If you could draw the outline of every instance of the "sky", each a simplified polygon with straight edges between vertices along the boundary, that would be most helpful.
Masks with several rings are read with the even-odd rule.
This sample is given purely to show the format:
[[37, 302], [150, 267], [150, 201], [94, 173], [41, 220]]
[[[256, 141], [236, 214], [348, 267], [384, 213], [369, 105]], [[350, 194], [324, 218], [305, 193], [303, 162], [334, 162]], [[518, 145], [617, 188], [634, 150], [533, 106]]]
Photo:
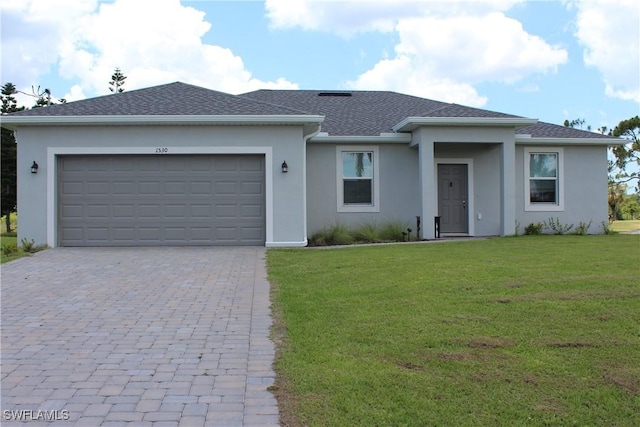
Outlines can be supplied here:
[[[620, 121], [640, 114], [640, 3], [636, 0], [565, 0], [559, 1], [493, 0], [482, 1], [382, 0], [341, 1], [303, 0], [231, 1], [197, 0], [4, 0], [0, 1], [1, 24], [1, 84], [12, 82], [22, 93], [49, 88], [55, 101], [61, 98], [71, 101], [108, 94], [110, 77], [118, 66], [126, 77], [125, 91], [178, 81], [234, 94], [264, 89], [387, 90], [563, 124], [564, 120], [582, 119], [595, 130], [601, 126], [614, 127]], [[32, 106], [33, 98], [20, 94], [21, 105]]]

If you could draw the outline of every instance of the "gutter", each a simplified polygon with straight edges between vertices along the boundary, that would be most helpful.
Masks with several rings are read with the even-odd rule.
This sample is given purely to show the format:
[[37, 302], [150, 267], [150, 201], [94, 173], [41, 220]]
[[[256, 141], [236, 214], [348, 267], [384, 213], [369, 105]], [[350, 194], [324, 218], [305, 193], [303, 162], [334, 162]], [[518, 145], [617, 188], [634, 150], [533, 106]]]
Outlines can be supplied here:
[[517, 117], [435, 117], [407, 117], [392, 128], [393, 132], [405, 132], [412, 131], [421, 126], [489, 126], [494, 127], [498, 126], [505, 127], [520, 127], [533, 125], [539, 122], [537, 119], [532, 119]]
[[619, 138], [563, 138], [541, 137], [533, 137], [528, 134], [516, 134], [515, 139], [515, 144], [520, 145], [587, 145], [591, 146], [595, 145], [610, 146], [619, 146], [627, 144], [629, 141]]
[[20, 126], [80, 126], [103, 125], [282, 125], [319, 124], [324, 121], [324, 116], [318, 115], [105, 115], [83, 116], [14, 116], [6, 115], [0, 117], [0, 123], [3, 127], [13, 130]]
[[385, 143], [401, 143], [406, 144], [412, 142], [412, 135], [409, 133], [382, 133], [379, 135], [364, 136], [342, 135], [330, 135], [327, 133], [322, 132], [316, 135], [309, 141], [312, 143], [344, 143], [355, 144], [362, 143], [366, 144]]

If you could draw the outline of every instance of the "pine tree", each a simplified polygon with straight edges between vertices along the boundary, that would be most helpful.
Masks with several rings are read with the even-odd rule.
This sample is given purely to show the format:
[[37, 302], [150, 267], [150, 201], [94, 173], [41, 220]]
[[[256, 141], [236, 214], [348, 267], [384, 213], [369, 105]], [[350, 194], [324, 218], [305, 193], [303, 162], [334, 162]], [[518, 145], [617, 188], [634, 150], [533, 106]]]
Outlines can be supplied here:
[[120, 93], [124, 91], [123, 86], [127, 77], [123, 74], [119, 68], [115, 68], [114, 73], [111, 77], [111, 81], [109, 83], [110, 87], [109, 88], [110, 92], [115, 93]]

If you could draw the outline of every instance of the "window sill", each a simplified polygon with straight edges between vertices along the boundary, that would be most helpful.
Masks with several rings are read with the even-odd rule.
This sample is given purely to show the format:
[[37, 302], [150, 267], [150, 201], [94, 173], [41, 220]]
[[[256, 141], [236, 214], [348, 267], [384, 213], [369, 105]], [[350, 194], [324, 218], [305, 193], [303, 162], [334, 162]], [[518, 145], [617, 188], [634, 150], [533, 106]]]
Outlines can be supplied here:
[[367, 206], [349, 205], [337, 206], [337, 212], [341, 213], [345, 212], [358, 213], [371, 213], [371, 212], [375, 213], [380, 212], [379, 207], [375, 206]]
[[564, 207], [561, 205], [548, 205], [542, 204], [536, 205], [528, 204], [526, 205], [525, 206], [525, 211], [542, 212], [560, 212], [564, 211]]

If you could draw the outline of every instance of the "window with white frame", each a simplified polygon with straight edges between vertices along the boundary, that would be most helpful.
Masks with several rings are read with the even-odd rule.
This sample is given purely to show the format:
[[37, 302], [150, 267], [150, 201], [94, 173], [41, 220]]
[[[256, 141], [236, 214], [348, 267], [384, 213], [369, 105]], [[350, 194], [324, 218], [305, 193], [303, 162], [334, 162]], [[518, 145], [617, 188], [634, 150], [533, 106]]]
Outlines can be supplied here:
[[337, 146], [337, 212], [379, 212], [378, 167], [378, 148], [367, 146]]
[[525, 210], [530, 211], [560, 211], [564, 209], [563, 168], [563, 148], [525, 148], [524, 170], [525, 174]]

